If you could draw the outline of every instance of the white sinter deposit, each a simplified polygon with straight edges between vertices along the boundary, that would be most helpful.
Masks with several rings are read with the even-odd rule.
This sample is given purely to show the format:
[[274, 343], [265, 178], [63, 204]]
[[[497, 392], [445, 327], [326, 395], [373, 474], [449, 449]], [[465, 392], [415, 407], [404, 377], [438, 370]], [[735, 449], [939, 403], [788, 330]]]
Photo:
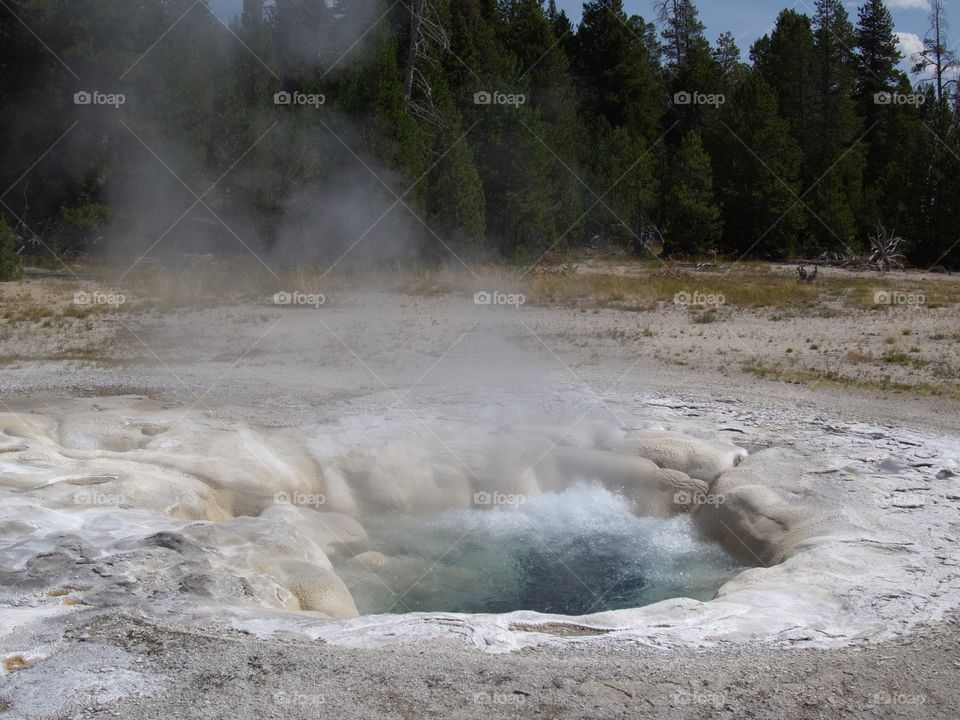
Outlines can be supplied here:
[[[0, 414], [0, 583], [5, 620], [0, 632], [50, 613], [68, 612], [84, 605], [121, 605], [186, 622], [225, 622], [253, 632], [292, 632], [349, 645], [375, 645], [457, 634], [492, 652], [561, 639], [561, 625], [654, 643], [698, 643], [755, 639], [832, 644], [891, 636], [956, 604], [959, 586], [956, 569], [933, 544], [953, 518], [924, 485], [907, 494], [918, 463], [860, 456], [866, 431], [847, 428], [852, 438], [849, 458], [774, 447], [747, 453], [712, 429], [679, 421], [664, 407], [648, 407], [649, 419], [630, 430], [605, 426], [519, 428], [453, 419], [416, 432], [376, 418], [353, 418], [340, 424], [259, 430], [138, 397], [79, 399], [29, 412]], [[520, 611], [494, 615], [436, 612], [362, 616], [342, 575], [394, 583], [404, 561], [371, 548], [365, 519], [426, 515], [471, 524], [469, 512], [515, 512], [517, 503], [549, 494], [595, 503], [583, 484], [597, 483], [613, 519], [623, 507], [639, 517], [672, 517], [695, 526], [750, 568], [724, 583], [711, 601], [677, 598], [637, 607], [573, 616]], [[916, 437], [911, 452], [957, 469], [945, 439]], [[426, 563], [404, 569], [406, 577], [423, 578], [434, 568]], [[574, 522], [557, 503], [557, 522]], [[399, 589], [396, 613], [402, 612], [405, 587]], [[456, 583], [459, 567], [445, 577]], [[869, 490], [857, 480], [870, 476]], [[62, 604], [66, 594], [80, 603]]]

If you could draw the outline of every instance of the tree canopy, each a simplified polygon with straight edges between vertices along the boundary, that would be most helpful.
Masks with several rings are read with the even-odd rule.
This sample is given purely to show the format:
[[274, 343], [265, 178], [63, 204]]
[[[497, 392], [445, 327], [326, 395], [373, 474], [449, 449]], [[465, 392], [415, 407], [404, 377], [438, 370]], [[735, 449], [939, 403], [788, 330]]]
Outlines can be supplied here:
[[693, 0], [659, 0], [650, 18], [628, 15], [621, 0], [589, 0], [576, 27], [552, 0], [416, 0], [392, 5], [364, 0], [244, 0], [239, 16], [225, 23], [203, 1], [7, 0], [0, 9], [0, 273], [11, 276], [24, 253], [160, 252], [239, 252], [245, 247], [297, 260], [414, 258], [441, 262], [470, 257], [535, 259], [547, 251], [602, 244], [641, 249], [649, 227], [659, 228], [666, 252], [676, 257], [722, 252], [741, 257], [773, 258], [863, 249], [878, 221], [907, 238], [908, 258], [918, 264], [960, 266], [960, 102], [942, 1], [932, 4], [931, 29], [916, 63], [916, 88], [904, 71], [892, 19], [884, 0], [865, 0], [853, 21], [841, 0], [816, 0], [810, 16], [786, 8], [745, 59], [728, 31], [710, 43]]

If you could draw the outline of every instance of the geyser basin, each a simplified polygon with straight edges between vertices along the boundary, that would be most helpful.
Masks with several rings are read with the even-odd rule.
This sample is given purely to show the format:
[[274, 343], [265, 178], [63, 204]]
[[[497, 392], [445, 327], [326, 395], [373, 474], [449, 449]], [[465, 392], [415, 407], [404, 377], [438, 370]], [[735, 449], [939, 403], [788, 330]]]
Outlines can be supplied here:
[[689, 515], [668, 518], [636, 517], [627, 500], [597, 485], [579, 484], [562, 492], [524, 498], [489, 509], [461, 509], [430, 516], [385, 516], [365, 521], [369, 537], [358, 549], [358, 556], [337, 571], [350, 590], [361, 613], [436, 611], [475, 613], [500, 613], [521, 610], [575, 615], [642, 606], [678, 596], [710, 601], [722, 584], [745, 568], [717, 544], [702, 538]]

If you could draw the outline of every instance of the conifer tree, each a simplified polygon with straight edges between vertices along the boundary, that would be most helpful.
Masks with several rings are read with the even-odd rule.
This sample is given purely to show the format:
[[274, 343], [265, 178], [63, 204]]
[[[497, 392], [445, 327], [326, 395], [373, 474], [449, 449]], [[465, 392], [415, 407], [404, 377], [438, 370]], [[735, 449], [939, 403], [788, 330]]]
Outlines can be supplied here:
[[672, 157], [669, 164], [662, 204], [662, 229], [669, 253], [700, 254], [714, 248], [722, 233], [721, 212], [714, 199], [712, 170], [710, 158], [705, 150], [699, 134], [692, 132], [684, 136], [678, 152]]
[[791, 134], [806, 156], [812, 156], [817, 141], [814, 121], [815, 113], [816, 81], [814, 36], [809, 18], [791, 9], [782, 11], [778, 17], [772, 34], [759, 40], [751, 49], [751, 55], [757, 69], [776, 96], [780, 114], [788, 122]]
[[724, 31], [718, 38], [716, 46], [713, 52], [713, 57], [723, 75], [726, 76], [741, 63], [740, 50], [732, 33], [728, 31]]
[[691, 0], [659, 0], [654, 4], [660, 22], [663, 27], [664, 52], [667, 59], [668, 67], [675, 69], [683, 65], [692, 49], [703, 37], [704, 25], [699, 19], [699, 12]]
[[909, 125], [919, 123], [919, 112], [914, 104], [893, 103], [892, 99], [913, 93], [908, 78], [897, 66], [903, 58], [898, 49], [892, 17], [883, 0], [868, 0], [859, 10], [859, 18], [856, 30], [857, 52], [857, 70], [855, 78], [856, 104], [865, 126], [866, 162], [864, 171], [863, 232], [871, 231], [879, 219], [888, 227], [903, 226], [897, 220], [901, 190], [895, 186], [905, 181], [905, 164], [900, 149], [914, 132]]
[[722, 248], [729, 253], [766, 257], [789, 257], [794, 251], [797, 234], [803, 224], [803, 213], [795, 198], [800, 192], [801, 153], [798, 146], [790, 136], [787, 123], [778, 115], [776, 98], [760, 73], [755, 71], [744, 74], [733, 87], [720, 113], [729, 140], [719, 145], [720, 151], [714, 159], [714, 182], [722, 208], [723, 226]]
[[862, 198], [862, 179], [865, 149], [860, 140], [862, 123], [856, 114], [853, 93], [856, 59], [853, 53], [855, 36], [842, 0], [817, 0], [814, 22], [816, 87], [815, 122], [816, 142], [812, 153], [808, 153], [806, 178], [809, 201], [807, 205], [811, 216], [808, 221], [810, 250], [827, 248], [837, 251], [849, 251], [857, 244]]

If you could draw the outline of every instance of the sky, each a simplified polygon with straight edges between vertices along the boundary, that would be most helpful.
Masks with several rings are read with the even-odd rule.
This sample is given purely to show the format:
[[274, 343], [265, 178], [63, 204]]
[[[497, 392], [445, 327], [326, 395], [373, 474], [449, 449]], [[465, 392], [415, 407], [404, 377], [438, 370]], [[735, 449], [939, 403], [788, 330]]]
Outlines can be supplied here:
[[[781, 9], [789, 7], [812, 16], [814, 12], [814, 0], [697, 0], [696, 4], [710, 40], [714, 41], [724, 31], [728, 30], [733, 33], [746, 61], [752, 43], [758, 38], [770, 32]], [[886, 0], [893, 15], [896, 30], [901, 40], [901, 51], [905, 56], [920, 49], [920, 44], [928, 26], [929, 0]], [[956, 50], [960, 50], [960, 0], [946, 0], [948, 21], [955, 21], [950, 37]], [[243, 0], [208, 0], [211, 7], [221, 18], [228, 19], [239, 11]], [[624, 0], [626, 13], [654, 19], [653, 0]], [[582, 0], [557, 0], [557, 4], [575, 22], [579, 21], [582, 10]], [[856, 23], [858, 2], [850, 2], [846, 4], [852, 22]], [[904, 68], [910, 64], [909, 57], [904, 63]]]

